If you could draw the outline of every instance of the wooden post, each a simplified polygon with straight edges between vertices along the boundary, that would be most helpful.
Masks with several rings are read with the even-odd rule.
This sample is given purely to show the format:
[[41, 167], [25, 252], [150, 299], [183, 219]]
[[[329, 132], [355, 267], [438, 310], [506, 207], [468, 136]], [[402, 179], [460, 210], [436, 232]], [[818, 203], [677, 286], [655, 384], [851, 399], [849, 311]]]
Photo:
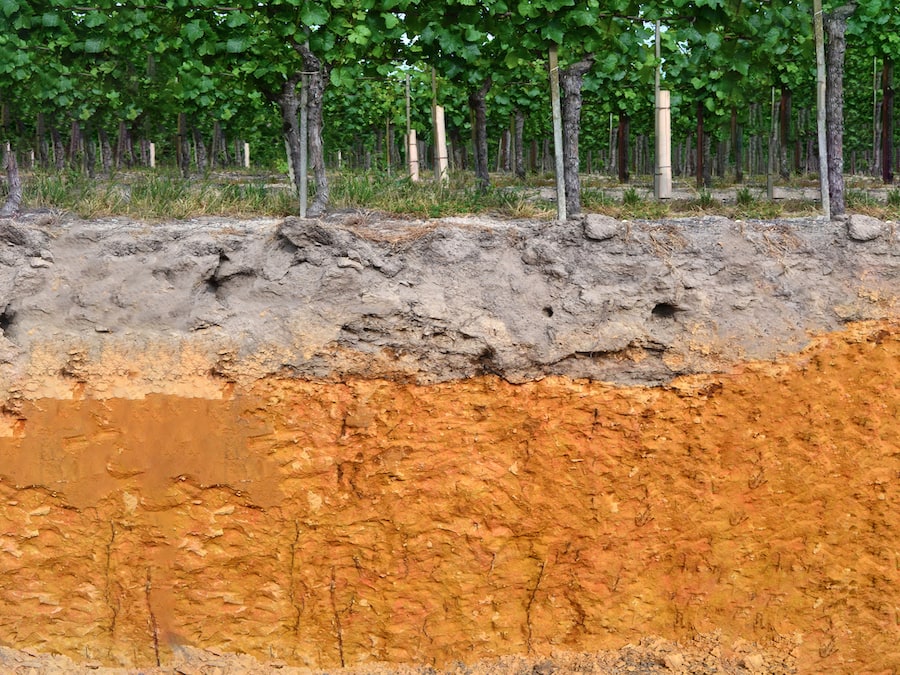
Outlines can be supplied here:
[[567, 220], [564, 175], [564, 168], [561, 109], [559, 83], [559, 74], [557, 45], [551, 45], [549, 52], [549, 62], [553, 129], [557, 195], [557, 212], [559, 221]]
[[821, 197], [821, 205], [825, 218], [830, 220], [831, 216], [830, 207], [826, 126], [826, 82], [825, 63], [824, 22], [822, 6], [822, 0], [813, 0], [816, 65], [817, 97], [817, 129], [819, 152], [819, 170]]
[[407, 143], [411, 130], [411, 106], [410, 83], [410, 77], [407, 72], [405, 79], [405, 91], [406, 113], [406, 125]]
[[657, 93], [656, 127], [656, 174], [654, 184], [656, 191], [656, 198], [660, 200], [670, 199], [672, 195], [671, 131], [670, 91], [660, 89]]
[[417, 141], [415, 129], [411, 128], [407, 135], [407, 154], [410, 178], [413, 182], [419, 182], [419, 176], [418, 142]]
[[[655, 105], [655, 150], [654, 193], [657, 200], [668, 199], [671, 195], [671, 148], [669, 144], [666, 149], [668, 158], [667, 164], [669, 172], [669, 181], [667, 190], [662, 183], [663, 169], [663, 151], [664, 140], [662, 136], [662, 109], [661, 74], [661, 29], [660, 22], [658, 19], [655, 24], [655, 55], [657, 62], [655, 73], [654, 91]], [[669, 111], [668, 92], [666, 92], [666, 110]], [[670, 119], [669, 122], [669, 133], [670, 137]]]
[[449, 181], [449, 168], [446, 135], [445, 119], [443, 106], [434, 105], [433, 116], [435, 131], [435, 178], [436, 182], [443, 183]]
[[156, 164], [156, 150], [154, 142], [149, 142], [149, 163], [151, 168], [155, 168]]
[[244, 142], [244, 167], [249, 169], [250, 165], [250, 147], [248, 142]]
[[413, 182], [419, 182], [419, 177], [418, 145], [415, 131], [411, 125], [411, 110], [410, 77], [407, 72], [405, 79], [406, 119], [406, 135], [407, 161], [410, 178]]

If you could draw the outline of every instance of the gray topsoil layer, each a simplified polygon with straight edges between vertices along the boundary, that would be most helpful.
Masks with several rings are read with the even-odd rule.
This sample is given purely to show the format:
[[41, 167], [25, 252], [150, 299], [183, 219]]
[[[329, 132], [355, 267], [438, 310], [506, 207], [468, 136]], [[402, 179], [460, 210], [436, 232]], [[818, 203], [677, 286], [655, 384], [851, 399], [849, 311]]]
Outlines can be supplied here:
[[217, 374], [227, 377], [229, 364], [255, 361], [252, 377], [272, 373], [305, 378], [400, 377], [423, 384], [491, 373], [517, 383], [555, 374], [629, 384], [661, 384], [679, 375], [721, 370], [742, 359], [767, 359], [803, 348], [812, 333], [833, 330], [850, 321], [897, 317], [900, 276], [900, 233], [894, 224], [856, 215], [844, 222], [803, 219], [766, 222], [707, 217], [654, 222], [614, 220], [600, 215], [566, 223], [459, 218], [436, 221], [397, 220], [369, 213], [338, 213], [321, 220], [203, 220], [145, 223], [121, 219], [83, 221], [32, 212], [16, 220], [0, 221], [0, 360], [11, 373], [40, 345], [84, 344], [99, 354], [107, 344], [171, 341], [173, 347], [191, 342], [228, 355]]

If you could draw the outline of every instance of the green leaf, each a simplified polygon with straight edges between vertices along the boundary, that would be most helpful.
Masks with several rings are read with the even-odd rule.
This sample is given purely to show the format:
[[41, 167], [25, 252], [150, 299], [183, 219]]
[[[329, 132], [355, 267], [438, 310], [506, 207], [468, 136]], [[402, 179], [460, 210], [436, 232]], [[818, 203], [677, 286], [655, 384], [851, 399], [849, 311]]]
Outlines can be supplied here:
[[194, 20], [184, 26], [183, 31], [184, 34], [191, 43], [195, 42], [203, 36], [203, 29], [201, 28], [199, 20]]
[[85, 17], [84, 21], [84, 25], [90, 28], [93, 28], [101, 26], [106, 23], [106, 15], [100, 12], [89, 12]]
[[721, 47], [722, 43], [722, 39], [717, 32], [711, 32], [706, 34], [705, 39], [707, 47], [711, 50], [717, 50]]
[[5, 16], [9, 17], [19, 9], [19, 4], [17, 0], [0, 0], [0, 7], [5, 15]]
[[541, 29], [541, 36], [559, 45], [563, 43], [564, 35], [565, 34], [562, 26], [558, 21], [554, 20]]
[[233, 28], [242, 26], [250, 23], [250, 17], [242, 11], [230, 11], [226, 23], [227, 26]]
[[483, 34], [474, 26], [466, 26], [465, 39], [469, 42], [480, 42], [483, 38]]
[[527, 1], [520, 2], [518, 6], [518, 14], [526, 18], [534, 18], [538, 16], [538, 8], [533, 5], [532, 3], [526, 0]]
[[329, 14], [326, 8], [320, 5], [310, 3], [306, 3], [300, 13], [301, 22], [306, 26], [323, 26], [328, 22]]

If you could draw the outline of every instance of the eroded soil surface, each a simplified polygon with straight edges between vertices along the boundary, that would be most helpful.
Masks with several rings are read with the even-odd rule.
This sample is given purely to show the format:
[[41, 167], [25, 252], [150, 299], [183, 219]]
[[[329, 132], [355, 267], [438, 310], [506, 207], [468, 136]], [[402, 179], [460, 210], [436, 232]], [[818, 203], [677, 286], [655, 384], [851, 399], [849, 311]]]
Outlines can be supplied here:
[[39, 216], [0, 225], [8, 244], [0, 269], [5, 294], [0, 461], [0, 669], [23, 672], [123, 669], [144, 672], [473, 672], [895, 672], [900, 664], [900, 511], [900, 325], [897, 320], [898, 248], [893, 224], [861, 219], [847, 223], [691, 221], [628, 224], [601, 218], [560, 226], [482, 222], [398, 223], [361, 216], [334, 222], [158, 224], [65, 223]]

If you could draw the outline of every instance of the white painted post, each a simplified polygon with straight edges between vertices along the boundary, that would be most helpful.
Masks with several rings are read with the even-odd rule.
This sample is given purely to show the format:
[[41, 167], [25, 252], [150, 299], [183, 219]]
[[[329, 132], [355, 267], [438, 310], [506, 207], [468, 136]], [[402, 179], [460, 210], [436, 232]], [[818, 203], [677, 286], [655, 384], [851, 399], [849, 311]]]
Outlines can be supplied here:
[[672, 195], [671, 137], [671, 119], [670, 92], [666, 90], [659, 90], [657, 97], [656, 124], [657, 133], [656, 140], [656, 147], [657, 169], [655, 184], [657, 199], [661, 200], [670, 199]]
[[156, 151], [154, 142], [150, 142], [149, 146], [150, 156], [150, 167], [155, 169], [156, 163]]
[[244, 167], [249, 169], [250, 165], [250, 147], [248, 142], [244, 142]]
[[444, 183], [449, 181], [449, 166], [447, 148], [445, 119], [443, 106], [434, 106], [434, 113], [435, 139], [435, 167], [436, 171], [435, 178], [436, 182]]
[[419, 182], [419, 171], [418, 144], [415, 129], [410, 128], [407, 138], [407, 153], [410, 175], [410, 179], [414, 182]]
[[557, 195], [557, 212], [559, 221], [567, 220], [564, 168], [562, 129], [561, 108], [559, 84], [559, 76], [557, 46], [553, 44], [549, 50], [549, 61], [552, 113]]

